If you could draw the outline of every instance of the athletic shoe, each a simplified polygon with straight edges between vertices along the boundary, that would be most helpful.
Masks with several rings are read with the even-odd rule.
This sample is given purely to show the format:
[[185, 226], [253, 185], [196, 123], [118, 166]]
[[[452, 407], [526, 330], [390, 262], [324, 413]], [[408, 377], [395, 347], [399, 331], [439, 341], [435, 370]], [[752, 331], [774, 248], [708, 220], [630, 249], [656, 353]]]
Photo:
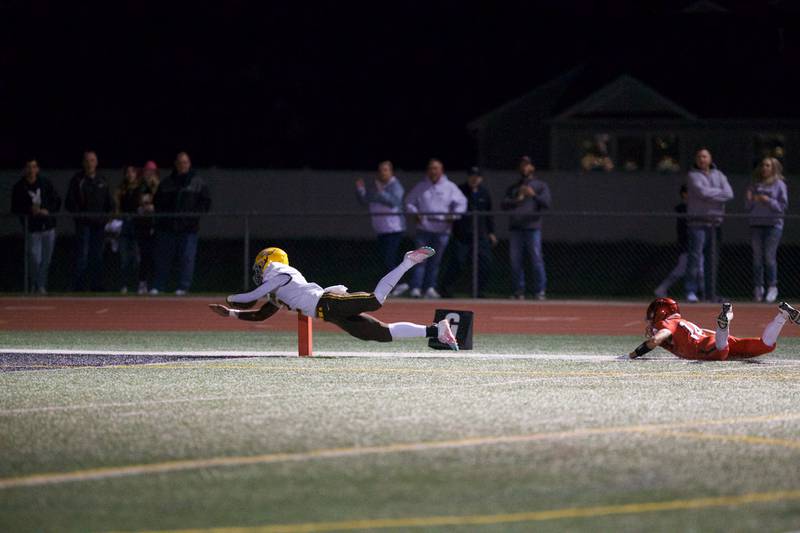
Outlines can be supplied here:
[[764, 288], [759, 286], [760, 287], [755, 287], [753, 293], [753, 301], [755, 302], [759, 302], [763, 301], [764, 297]]
[[149, 294], [150, 295], [154, 296], [159, 294], [159, 290], [155, 288], [151, 288], [153, 289], [150, 289]]
[[542, 291], [535, 294], [535, 299], [541, 301], [547, 300], [546, 299], [546, 295], [544, 291]]
[[128, 288], [126, 287], [122, 287], [120, 290], [120, 294], [124, 295], [128, 293]]
[[728, 328], [730, 320], [733, 320], [732, 304], [727, 302], [722, 304], [720, 313], [717, 318], [717, 324], [720, 329], [724, 330]]
[[776, 301], [778, 294], [778, 290], [776, 286], [770, 286], [767, 291], [765, 298], [766, 303], [773, 303]]
[[422, 296], [421, 290], [418, 288], [414, 288], [410, 290], [409, 296], [412, 298], [421, 298]]
[[404, 294], [409, 290], [409, 285], [406, 283], [402, 283], [397, 285], [391, 293], [391, 296], [396, 297], [402, 296]]
[[693, 303], [697, 303], [699, 300], [697, 296], [694, 292], [689, 292], [686, 294], [686, 298], [687, 302]]
[[525, 294], [523, 293], [516, 293], [509, 297], [513, 300], [525, 300]]
[[435, 254], [435, 251], [432, 247], [424, 246], [415, 250], [407, 252], [404, 257], [406, 261], [407, 260], [415, 264], [418, 264], [423, 262], [427, 259]]
[[439, 299], [442, 297], [441, 296], [433, 287], [429, 287], [425, 292], [424, 294], [424, 298], [429, 299]]
[[143, 282], [139, 282], [137, 293], [139, 295], [143, 295], [147, 294], [148, 291], [146, 282], [142, 281]]
[[458, 344], [456, 338], [451, 329], [449, 321], [447, 319], [443, 319], [437, 323], [438, 333], [438, 341], [441, 343], [446, 345], [453, 350], [458, 351]]
[[178, 296], [184, 296], [188, 293], [187, 292], [186, 290], [179, 289], [175, 291], [175, 295]]
[[786, 302], [781, 302], [778, 307], [781, 313], [788, 319], [796, 324], [800, 325], [800, 310], [796, 309]]

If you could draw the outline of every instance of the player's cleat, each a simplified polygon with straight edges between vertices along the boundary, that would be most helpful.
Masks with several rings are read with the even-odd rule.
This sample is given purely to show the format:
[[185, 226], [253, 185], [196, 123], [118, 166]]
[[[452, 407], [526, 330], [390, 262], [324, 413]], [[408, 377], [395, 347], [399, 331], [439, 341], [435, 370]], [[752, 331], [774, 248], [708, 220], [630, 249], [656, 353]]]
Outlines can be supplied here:
[[434, 249], [427, 246], [423, 246], [423, 247], [410, 251], [405, 254], [405, 259], [415, 264], [421, 263], [436, 253]]
[[717, 324], [720, 329], [724, 330], [728, 328], [729, 322], [733, 319], [732, 304], [727, 302], [722, 304], [720, 313], [717, 318]]
[[686, 297], [687, 302], [693, 303], [697, 303], [699, 300], [697, 296], [694, 292], [687, 292]]
[[800, 325], [800, 310], [796, 309], [786, 302], [781, 302], [778, 307], [781, 313], [785, 315], [788, 319], [796, 324]]
[[414, 288], [410, 290], [409, 296], [412, 298], [421, 298], [422, 296], [421, 290], [418, 288]]
[[437, 323], [438, 333], [438, 341], [443, 344], [447, 345], [452, 350], [458, 351], [458, 344], [456, 338], [451, 329], [449, 321], [447, 319], [443, 319]]

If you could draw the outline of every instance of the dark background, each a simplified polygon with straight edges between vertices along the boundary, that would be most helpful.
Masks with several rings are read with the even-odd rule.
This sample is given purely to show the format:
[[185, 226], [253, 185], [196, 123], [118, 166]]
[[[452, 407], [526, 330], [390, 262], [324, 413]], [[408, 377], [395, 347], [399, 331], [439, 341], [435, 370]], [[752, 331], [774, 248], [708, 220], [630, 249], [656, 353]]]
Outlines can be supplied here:
[[154, 3], [132, 1], [93, 3], [0, 0], [0, 167], [20, 169], [26, 157], [37, 157], [43, 167], [78, 167], [83, 149], [96, 149], [104, 168], [153, 159], [168, 165], [177, 150], [189, 150], [196, 166], [256, 167], [372, 168], [379, 159], [392, 158], [399, 167], [420, 168], [431, 155], [442, 158], [449, 167], [464, 168], [475, 160], [475, 146], [465, 123], [575, 66], [584, 65], [594, 72], [584, 89], [587, 93], [620, 73], [631, 73], [700, 117], [798, 117], [800, 90], [800, 1], [618, 1], [563, 0], [558, 2], [401, 2], [397, 3], [295, 2]]

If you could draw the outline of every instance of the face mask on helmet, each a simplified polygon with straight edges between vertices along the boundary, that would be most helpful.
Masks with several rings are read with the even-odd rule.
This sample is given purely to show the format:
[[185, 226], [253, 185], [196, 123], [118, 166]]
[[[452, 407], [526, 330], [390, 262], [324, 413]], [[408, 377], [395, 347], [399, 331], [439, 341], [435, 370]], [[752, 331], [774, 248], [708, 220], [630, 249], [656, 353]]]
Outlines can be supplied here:
[[289, 265], [288, 254], [280, 248], [270, 247], [260, 251], [255, 260], [252, 268], [253, 276], [253, 280], [256, 285], [261, 285], [263, 282], [263, 271], [271, 262], [276, 262]]

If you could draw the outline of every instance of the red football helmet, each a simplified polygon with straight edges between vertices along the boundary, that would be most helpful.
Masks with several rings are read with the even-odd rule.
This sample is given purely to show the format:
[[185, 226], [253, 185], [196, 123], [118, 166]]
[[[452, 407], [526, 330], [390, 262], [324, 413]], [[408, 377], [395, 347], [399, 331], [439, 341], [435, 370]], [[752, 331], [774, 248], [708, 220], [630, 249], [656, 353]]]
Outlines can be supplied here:
[[651, 324], [658, 322], [674, 314], [680, 314], [679, 304], [674, 300], [670, 298], [657, 298], [649, 304], [647, 309], [646, 320]]

